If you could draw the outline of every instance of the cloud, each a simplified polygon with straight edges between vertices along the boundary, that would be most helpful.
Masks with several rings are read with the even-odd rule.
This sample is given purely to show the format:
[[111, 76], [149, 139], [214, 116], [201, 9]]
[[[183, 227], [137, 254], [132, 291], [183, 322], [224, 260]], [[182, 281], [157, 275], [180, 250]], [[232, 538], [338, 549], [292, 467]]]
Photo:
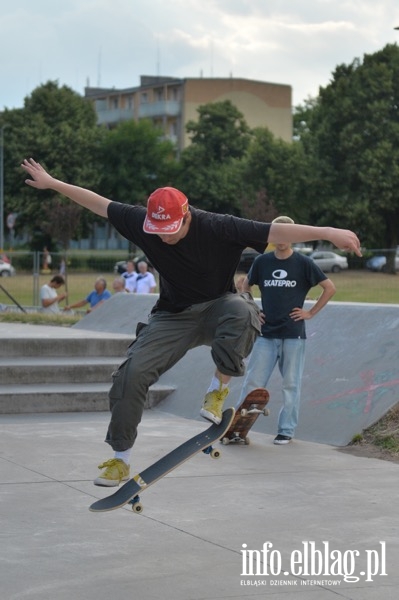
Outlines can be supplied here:
[[182, 77], [226, 77], [232, 76], [288, 84], [293, 87], [294, 104], [300, 103], [309, 95], [316, 95], [320, 85], [326, 85], [338, 64], [345, 64], [399, 40], [399, 33], [392, 28], [399, 23], [399, 6], [392, 0], [311, 0], [267, 0], [168, 0], [167, 4], [162, 0], [43, 0], [0, 0], [0, 53], [3, 58], [0, 64], [0, 108], [22, 106], [23, 100], [34, 88], [50, 79], [68, 85], [83, 95], [85, 85], [111, 87], [132, 87], [138, 85], [140, 74], [158, 74]]

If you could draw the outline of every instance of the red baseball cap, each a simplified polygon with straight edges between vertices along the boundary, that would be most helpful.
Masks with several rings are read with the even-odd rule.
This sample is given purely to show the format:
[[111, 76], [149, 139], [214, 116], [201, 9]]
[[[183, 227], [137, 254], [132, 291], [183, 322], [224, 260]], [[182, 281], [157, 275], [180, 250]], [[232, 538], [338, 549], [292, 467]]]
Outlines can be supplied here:
[[175, 234], [180, 230], [183, 220], [184, 215], [188, 212], [188, 199], [182, 192], [175, 188], [171, 187], [157, 188], [149, 197], [147, 205], [147, 214], [143, 225], [143, 229], [146, 233], [153, 234]]

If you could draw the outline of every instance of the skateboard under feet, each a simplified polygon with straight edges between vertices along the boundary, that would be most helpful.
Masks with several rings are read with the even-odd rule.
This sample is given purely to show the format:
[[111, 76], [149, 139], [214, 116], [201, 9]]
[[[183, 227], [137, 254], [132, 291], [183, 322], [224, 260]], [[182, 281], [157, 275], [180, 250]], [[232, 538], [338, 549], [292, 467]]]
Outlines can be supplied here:
[[233, 408], [228, 408], [223, 413], [222, 421], [219, 425], [213, 424], [207, 429], [182, 444], [163, 457], [143, 471], [137, 474], [123, 485], [115, 492], [111, 495], [96, 501], [90, 506], [90, 510], [94, 512], [101, 512], [113, 510], [122, 507], [126, 504], [130, 503], [134, 512], [139, 513], [143, 510], [139, 495], [143, 491], [160, 479], [198, 453], [202, 451], [214, 458], [218, 458], [221, 454], [220, 451], [212, 447], [213, 443], [221, 439], [229, 428], [233, 420], [235, 412]]

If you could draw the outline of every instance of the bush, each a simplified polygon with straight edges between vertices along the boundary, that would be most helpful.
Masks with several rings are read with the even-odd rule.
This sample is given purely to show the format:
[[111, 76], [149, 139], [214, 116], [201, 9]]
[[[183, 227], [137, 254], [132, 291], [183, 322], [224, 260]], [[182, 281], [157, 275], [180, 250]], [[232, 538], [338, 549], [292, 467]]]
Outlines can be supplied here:
[[115, 258], [107, 256], [92, 256], [87, 258], [87, 265], [88, 269], [97, 272], [112, 272], [115, 262]]

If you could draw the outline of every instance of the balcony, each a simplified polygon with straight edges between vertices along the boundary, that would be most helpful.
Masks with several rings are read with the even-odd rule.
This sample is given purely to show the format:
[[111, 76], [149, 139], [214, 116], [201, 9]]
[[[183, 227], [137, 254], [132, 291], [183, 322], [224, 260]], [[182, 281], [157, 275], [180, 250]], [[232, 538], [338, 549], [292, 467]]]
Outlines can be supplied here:
[[138, 115], [140, 119], [144, 118], [165, 117], [178, 117], [181, 113], [181, 103], [178, 101], [157, 101], [159, 102], [148, 103], [144, 103], [139, 106]]
[[97, 109], [97, 125], [113, 124], [120, 123], [118, 122], [134, 119], [134, 113], [133, 109]]

